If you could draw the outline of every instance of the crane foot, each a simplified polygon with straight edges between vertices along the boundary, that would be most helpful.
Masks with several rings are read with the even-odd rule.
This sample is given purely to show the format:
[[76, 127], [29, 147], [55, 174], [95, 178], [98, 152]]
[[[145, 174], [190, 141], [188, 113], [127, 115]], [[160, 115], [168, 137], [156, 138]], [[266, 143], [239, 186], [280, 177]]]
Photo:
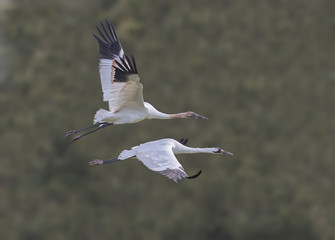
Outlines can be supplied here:
[[78, 140], [82, 137], [84, 136], [82, 135], [77, 135], [75, 136], [71, 139], [71, 143]]
[[100, 160], [96, 159], [94, 160], [89, 162], [89, 165], [92, 165], [90, 166], [95, 165], [102, 165], [103, 164], [103, 160]]
[[71, 136], [72, 135], [76, 133], [78, 131], [74, 130], [69, 130], [71, 131], [66, 132], [65, 137]]

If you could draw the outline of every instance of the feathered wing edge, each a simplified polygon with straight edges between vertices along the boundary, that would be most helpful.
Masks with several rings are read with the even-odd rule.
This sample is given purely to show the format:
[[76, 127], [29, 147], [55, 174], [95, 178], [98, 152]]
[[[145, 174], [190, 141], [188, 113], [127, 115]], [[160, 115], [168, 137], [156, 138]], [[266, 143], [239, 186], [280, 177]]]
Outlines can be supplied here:
[[93, 37], [97, 39], [99, 46], [100, 58], [113, 59], [120, 57], [118, 58], [123, 58], [124, 54], [122, 47], [119, 41], [114, 28], [112, 24], [107, 20], [105, 26], [101, 21], [100, 26], [101, 24], [101, 30], [97, 25], [96, 28], [100, 35], [100, 37], [96, 36], [98, 35], [93, 34]]
[[[108, 70], [112, 72], [112, 81], [119, 82], [123, 82], [128, 81], [128, 76], [134, 74], [138, 74], [135, 60], [133, 56], [131, 56], [131, 61], [128, 56], [125, 55], [120, 42], [119, 41], [114, 28], [112, 24], [106, 19], [105, 26], [102, 22], [100, 23], [101, 27], [96, 26], [97, 31], [100, 35], [100, 37], [94, 34], [93, 35], [96, 39], [99, 45], [100, 59], [108, 59], [112, 60], [112, 62], [106, 62], [106, 60], [103, 61], [103, 66], [107, 65], [115, 69], [115, 73], [112, 69]], [[100, 61], [100, 66], [102, 63]]]
[[136, 64], [134, 57], [132, 55], [132, 61], [129, 59], [127, 55], [125, 55], [125, 58], [120, 58], [120, 63], [119, 61], [115, 59], [115, 61], [116, 65], [112, 65], [112, 66], [115, 70], [114, 78], [114, 82], [125, 82], [129, 80], [129, 76], [132, 75], [138, 75]]
[[183, 179], [184, 178], [188, 177], [187, 173], [182, 168], [178, 169], [174, 169], [168, 168], [157, 172], [171, 179], [177, 183], [178, 181]]
[[190, 176], [188, 176], [186, 172], [185, 172], [183, 168], [177, 169], [171, 169], [170, 168], [160, 171], [156, 171], [159, 173], [171, 179], [177, 183], [178, 181], [183, 179], [185, 178], [190, 179], [194, 179], [198, 177], [202, 172], [202, 170], [200, 170], [197, 174]]

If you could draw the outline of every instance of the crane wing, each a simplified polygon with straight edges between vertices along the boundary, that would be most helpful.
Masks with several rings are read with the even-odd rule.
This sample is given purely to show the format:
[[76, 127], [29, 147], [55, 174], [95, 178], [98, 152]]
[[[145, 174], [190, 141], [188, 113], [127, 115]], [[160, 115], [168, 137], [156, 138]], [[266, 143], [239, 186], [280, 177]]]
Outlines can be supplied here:
[[147, 167], [151, 170], [159, 173], [175, 181], [176, 182], [184, 178], [188, 177], [187, 173], [184, 170], [182, 166], [178, 161], [175, 156], [172, 150], [173, 149], [166, 147], [168, 148], [161, 150], [163, 149], [157, 150], [151, 149], [147, 151], [143, 151], [139, 153], [136, 154], [137, 158]]
[[111, 24], [106, 19], [106, 24], [101, 23], [101, 30], [98, 26], [97, 29], [101, 37], [99, 37], [94, 34], [93, 35], [97, 40], [99, 45], [100, 59], [99, 67], [101, 83], [103, 94], [103, 100], [109, 102], [109, 111], [115, 112], [128, 107], [133, 108], [144, 107], [143, 98], [143, 86], [140, 81], [137, 71], [135, 60], [132, 56], [131, 60], [125, 55], [121, 45], [117, 37], [115, 30]]

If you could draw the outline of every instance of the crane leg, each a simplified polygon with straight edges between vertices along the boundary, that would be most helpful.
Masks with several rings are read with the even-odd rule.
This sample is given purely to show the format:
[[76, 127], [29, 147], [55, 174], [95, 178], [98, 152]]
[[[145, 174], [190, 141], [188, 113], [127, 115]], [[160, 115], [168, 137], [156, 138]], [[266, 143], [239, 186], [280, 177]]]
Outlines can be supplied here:
[[[97, 128], [93, 130], [81, 135], [77, 135], [72, 138], [71, 142], [77, 141], [78, 140], [85, 136], [86, 136], [99, 130], [107, 126], [113, 125], [113, 123], [101, 123], [96, 125], [98, 125], [98, 127]], [[94, 126], [93, 124], [93, 126], [86, 128], [89, 129], [94, 127]]]
[[90, 129], [94, 127], [96, 127], [100, 124], [98, 123], [97, 123], [93, 125], [82, 129], [76, 130], [71, 130], [66, 133], [65, 137], [67, 137], [77, 133], [83, 131]]

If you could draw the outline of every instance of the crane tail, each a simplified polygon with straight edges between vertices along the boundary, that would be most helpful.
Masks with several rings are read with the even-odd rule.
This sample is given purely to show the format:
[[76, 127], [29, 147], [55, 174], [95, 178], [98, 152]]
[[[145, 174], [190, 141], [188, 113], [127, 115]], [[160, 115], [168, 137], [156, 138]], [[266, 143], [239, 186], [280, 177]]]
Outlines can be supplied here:
[[188, 179], [194, 179], [201, 175], [202, 171], [201, 169], [197, 174], [191, 176], [185, 177]]
[[95, 124], [101, 122], [103, 122], [104, 119], [108, 117], [109, 117], [110, 113], [110, 112], [104, 109], [99, 109], [96, 113], [94, 117], [94, 119], [93, 123]]

